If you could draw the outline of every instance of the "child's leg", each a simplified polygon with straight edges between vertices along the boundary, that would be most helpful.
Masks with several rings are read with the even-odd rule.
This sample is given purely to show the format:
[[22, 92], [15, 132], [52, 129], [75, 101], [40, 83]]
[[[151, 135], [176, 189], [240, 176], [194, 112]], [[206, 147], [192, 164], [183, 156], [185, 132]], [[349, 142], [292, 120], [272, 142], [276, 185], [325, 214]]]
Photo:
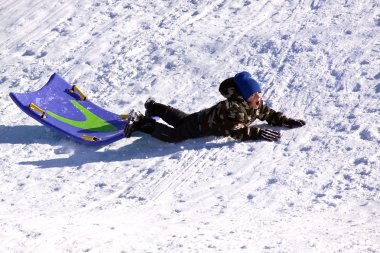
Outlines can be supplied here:
[[183, 124], [180, 125], [174, 128], [158, 122], [155, 122], [154, 126], [152, 131], [146, 132], [150, 134], [154, 137], [166, 142], [176, 143], [184, 140], [189, 139], [196, 138], [204, 136], [201, 132], [199, 125], [198, 116], [197, 114], [191, 114], [183, 119]]
[[153, 116], [157, 116], [169, 124], [175, 127], [183, 123], [183, 119], [189, 115], [180, 110], [174, 108], [170, 106], [158, 103], [153, 103], [147, 109]]

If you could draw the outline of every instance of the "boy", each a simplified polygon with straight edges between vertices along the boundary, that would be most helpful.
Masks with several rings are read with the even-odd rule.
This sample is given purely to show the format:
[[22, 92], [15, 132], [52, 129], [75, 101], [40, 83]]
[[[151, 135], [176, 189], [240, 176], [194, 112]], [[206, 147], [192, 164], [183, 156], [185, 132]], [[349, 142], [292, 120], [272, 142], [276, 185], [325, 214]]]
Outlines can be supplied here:
[[[134, 131], [139, 131], [147, 133], [163, 141], [168, 142], [176, 143], [187, 139], [213, 135], [216, 136], [229, 136], [239, 141], [256, 140], [278, 141], [281, 136], [279, 132], [274, 130], [257, 128], [249, 125], [257, 119], [265, 121], [274, 126], [282, 126], [291, 128], [300, 127], [306, 124], [304, 120], [299, 120], [286, 117], [283, 113], [277, 112], [266, 105], [262, 99], [262, 91], [260, 86], [252, 77], [249, 73], [244, 71], [235, 75], [235, 77], [224, 80], [220, 85], [219, 90], [226, 99], [209, 108], [191, 114], [187, 114], [170, 106], [158, 103], [151, 99], [148, 99], [145, 104], [146, 111], [144, 116], [138, 112], [133, 116], [131, 124], [127, 125], [124, 131], [126, 138], [129, 138]], [[170, 126], [157, 122], [150, 117], [157, 116], [172, 126]]]

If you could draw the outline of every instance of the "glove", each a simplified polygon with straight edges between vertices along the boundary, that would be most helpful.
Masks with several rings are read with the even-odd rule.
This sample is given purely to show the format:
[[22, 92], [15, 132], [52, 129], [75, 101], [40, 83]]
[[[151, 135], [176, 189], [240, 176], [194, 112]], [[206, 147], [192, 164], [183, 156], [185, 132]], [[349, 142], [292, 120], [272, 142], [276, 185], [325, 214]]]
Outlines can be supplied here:
[[269, 141], [278, 141], [281, 137], [281, 136], [280, 132], [268, 129], [259, 129], [258, 134], [258, 139], [261, 139]]
[[283, 121], [282, 125], [289, 128], [295, 128], [304, 126], [307, 123], [303, 120], [297, 119], [287, 118], [287, 119]]

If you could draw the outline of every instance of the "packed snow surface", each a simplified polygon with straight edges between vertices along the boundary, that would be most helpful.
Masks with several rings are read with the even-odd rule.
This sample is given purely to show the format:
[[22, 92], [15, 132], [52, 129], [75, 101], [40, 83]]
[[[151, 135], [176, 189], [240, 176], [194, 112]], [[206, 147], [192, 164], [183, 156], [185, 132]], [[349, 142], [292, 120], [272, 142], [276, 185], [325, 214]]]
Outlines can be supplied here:
[[[0, 82], [1, 92], [0, 117], [0, 252], [303, 252], [380, 252], [380, 2], [376, 0], [178, 0], [153, 1], [87, 0], [54, 1], [42, 0], [1, 0], [0, 5]], [[280, 142], [237, 142], [229, 138], [207, 137], [170, 145], [141, 133], [100, 148], [79, 144], [41, 125], [21, 111], [8, 96], [9, 92], [32, 92], [42, 87], [55, 71], [72, 84], [78, 85], [94, 103], [116, 113], [126, 113], [133, 109], [143, 111], [147, 97], [192, 113], [224, 99], [218, 91], [219, 82], [244, 70], [249, 71], [262, 85], [265, 100], [272, 108], [292, 117], [306, 120], [307, 126], [297, 129], [276, 128], [283, 134]], [[254, 122], [261, 128], [268, 127], [264, 122]]]

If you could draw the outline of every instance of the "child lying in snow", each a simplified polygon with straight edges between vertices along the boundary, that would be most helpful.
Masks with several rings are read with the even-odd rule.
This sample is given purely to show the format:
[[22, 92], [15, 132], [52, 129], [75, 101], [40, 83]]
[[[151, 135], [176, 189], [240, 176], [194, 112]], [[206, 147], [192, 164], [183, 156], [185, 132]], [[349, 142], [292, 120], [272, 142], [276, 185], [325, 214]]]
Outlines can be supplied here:
[[[269, 108], [262, 100], [262, 94], [260, 85], [255, 81], [249, 73], [244, 71], [235, 75], [235, 77], [224, 80], [220, 85], [219, 90], [226, 99], [209, 108], [191, 114], [187, 114], [170, 106], [158, 103], [151, 99], [148, 99], [145, 104], [146, 111], [144, 116], [141, 112], [134, 113], [131, 124], [127, 125], [124, 131], [126, 137], [129, 138], [134, 131], [139, 131], [150, 134], [154, 137], [166, 142], [179, 142], [188, 139], [212, 135], [217, 136], [230, 136], [238, 141], [255, 140], [259, 140], [278, 141], [282, 135], [277, 131], [248, 126], [257, 119], [265, 121], [274, 126], [282, 126], [291, 128], [304, 126], [306, 121], [289, 118], [282, 113]], [[157, 116], [173, 127], [157, 122], [152, 119], [153, 116]]]

